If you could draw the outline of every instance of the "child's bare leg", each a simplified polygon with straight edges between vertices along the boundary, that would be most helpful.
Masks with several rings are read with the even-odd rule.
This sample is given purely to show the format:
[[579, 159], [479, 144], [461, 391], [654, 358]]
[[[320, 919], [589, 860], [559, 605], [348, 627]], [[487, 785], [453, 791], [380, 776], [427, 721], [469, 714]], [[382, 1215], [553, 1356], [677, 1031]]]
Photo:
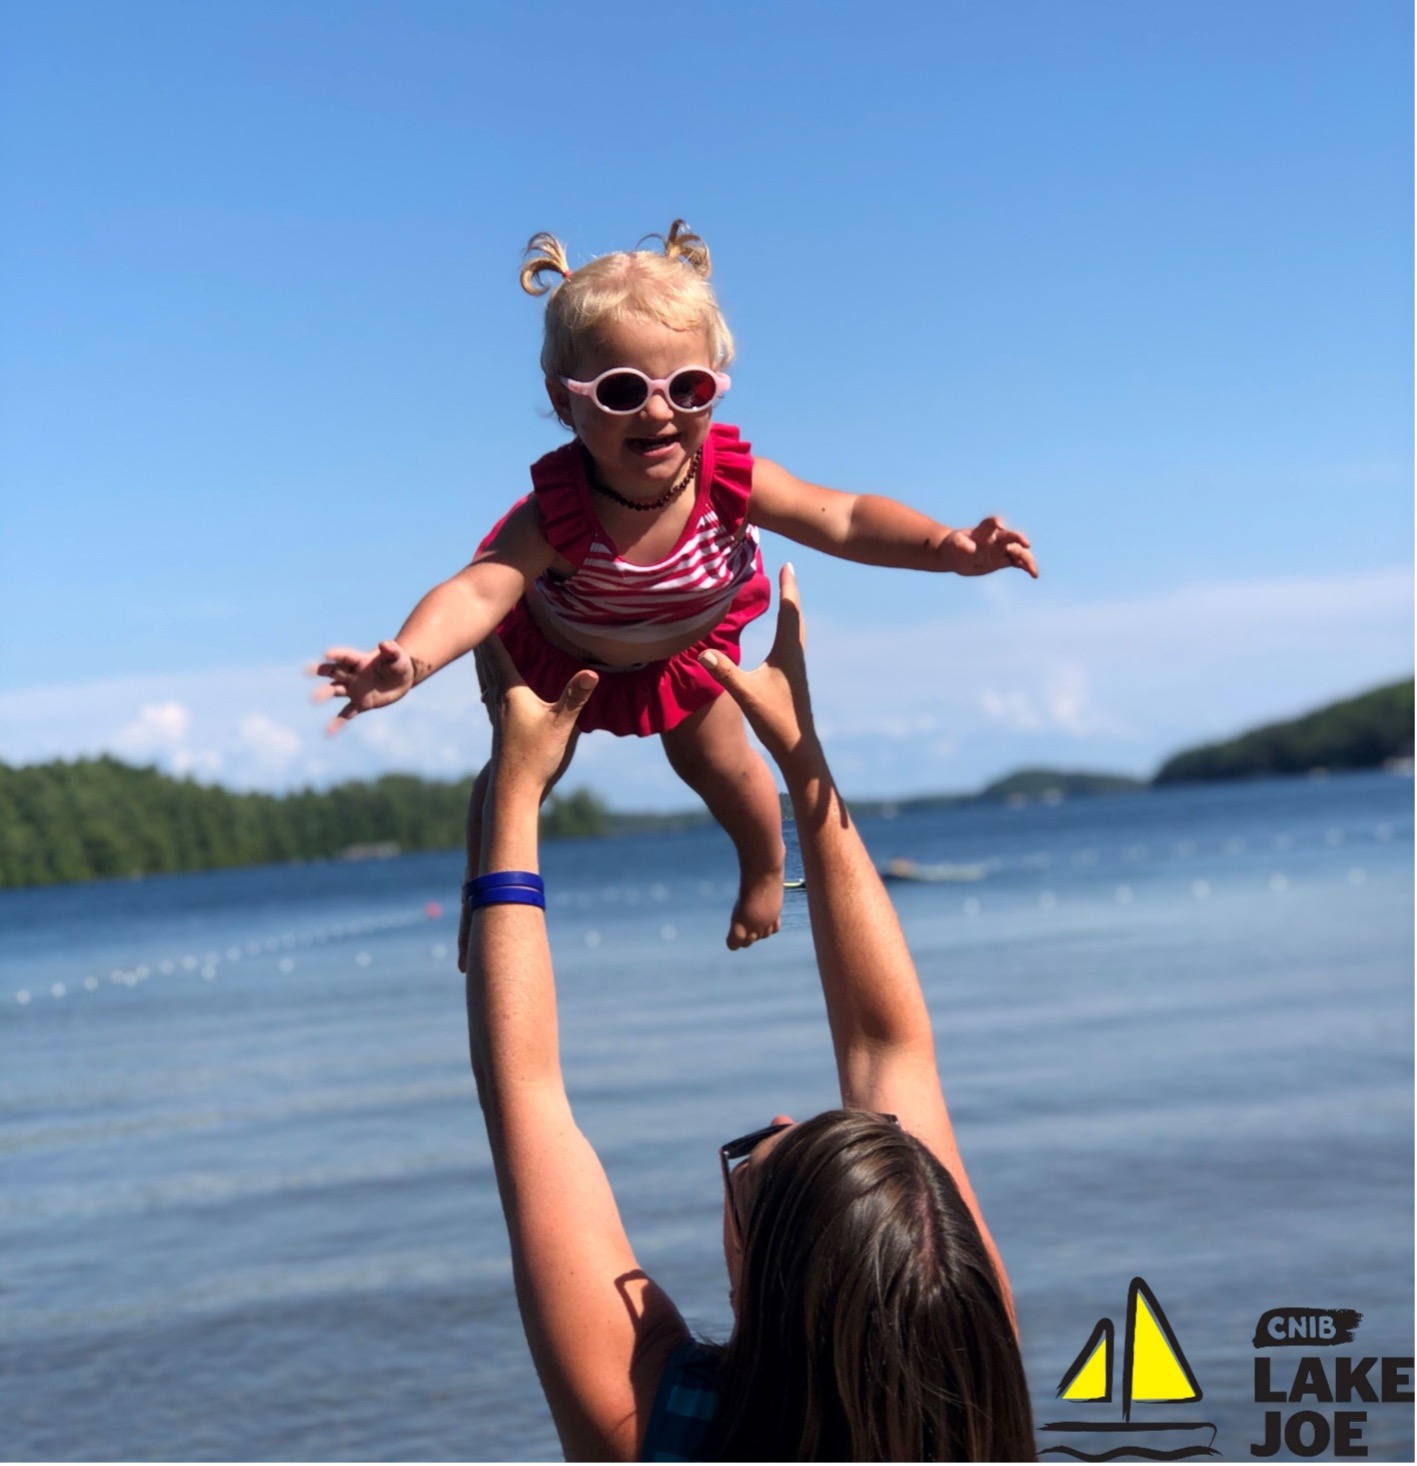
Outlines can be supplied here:
[[732, 913], [727, 945], [731, 950], [744, 947], [779, 930], [783, 895], [784, 844], [782, 839], [780, 803], [774, 780], [762, 758], [749, 745], [741, 712], [731, 698], [722, 695], [661, 737], [665, 752], [676, 773], [698, 794], [736, 846], [740, 867], [740, 892]]
[[[490, 761], [480, 771], [474, 783], [468, 806], [466, 826], [466, 860], [464, 881], [478, 874], [482, 856], [483, 810], [491, 768]], [[467, 945], [470, 932], [471, 914], [467, 904], [460, 899], [460, 918], [458, 942], [458, 966], [460, 971], [467, 971]], [[575, 730], [571, 736], [564, 759], [541, 797], [543, 802], [568, 768], [580, 735]]]

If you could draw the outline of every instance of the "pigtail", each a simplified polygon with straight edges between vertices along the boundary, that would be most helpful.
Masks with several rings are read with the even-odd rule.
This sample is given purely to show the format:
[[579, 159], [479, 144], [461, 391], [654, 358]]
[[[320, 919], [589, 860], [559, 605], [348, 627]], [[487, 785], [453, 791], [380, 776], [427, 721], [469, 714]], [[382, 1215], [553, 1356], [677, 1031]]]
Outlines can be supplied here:
[[544, 274], [556, 273], [568, 280], [572, 272], [564, 247], [556, 237], [548, 232], [539, 232], [530, 239], [524, 253], [526, 257], [520, 271], [520, 282], [524, 291], [535, 296], [547, 294], [554, 286], [541, 281]]
[[667, 236], [652, 235], [647, 237], [660, 239], [666, 259], [683, 262], [704, 280], [711, 275], [711, 262], [709, 249], [701, 237], [689, 230], [683, 219], [676, 219], [671, 225]]

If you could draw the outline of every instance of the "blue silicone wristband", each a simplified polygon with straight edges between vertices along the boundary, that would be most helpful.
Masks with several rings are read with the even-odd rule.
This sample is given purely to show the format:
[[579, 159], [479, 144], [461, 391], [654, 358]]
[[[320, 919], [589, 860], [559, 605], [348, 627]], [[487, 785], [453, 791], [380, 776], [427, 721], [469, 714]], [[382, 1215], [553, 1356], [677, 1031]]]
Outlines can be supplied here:
[[506, 886], [471, 895], [467, 899], [471, 910], [478, 910], [489, 906], [501, 904], [522, 904], [545, 909], [545, 897], [543, 891], [528, 887]]
[[466, 885], [481, 891], [506, 886], [524, 886], [536, 889], [544, 889], [543, 879], [537, 872], [508, 870], [487, 873], [471, 878]]
[[475, 909], [485, 905], [505, 903], [537, 905], [545, 909], [544, 881], [537, 873], [522, 871], [499, 871], [468, 879], [463, 886], [463, 901]]

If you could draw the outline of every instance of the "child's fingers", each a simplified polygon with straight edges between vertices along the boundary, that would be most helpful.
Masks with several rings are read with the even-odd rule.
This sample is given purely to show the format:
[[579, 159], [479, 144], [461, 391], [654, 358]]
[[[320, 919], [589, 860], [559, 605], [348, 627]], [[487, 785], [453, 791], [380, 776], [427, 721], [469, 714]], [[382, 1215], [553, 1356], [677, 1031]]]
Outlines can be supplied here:
[[1027, 548], [1017, 543], [1006, 545], [1006, 552], [1013, 564], [1029, 573], [1032, 578], [1037, 579], [1039, 574], [1034, 558]]

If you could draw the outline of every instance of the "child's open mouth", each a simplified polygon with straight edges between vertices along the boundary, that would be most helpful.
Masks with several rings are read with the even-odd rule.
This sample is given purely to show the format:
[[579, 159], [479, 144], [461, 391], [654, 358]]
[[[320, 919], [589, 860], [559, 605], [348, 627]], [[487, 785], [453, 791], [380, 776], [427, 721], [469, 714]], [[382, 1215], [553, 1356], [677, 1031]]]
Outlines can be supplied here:
[[640, 456], [648, 458], [660, 458], [668, 455], [679, 441], [678, 433], [664, 436], [649, 438], [628, 438], [625, 443], [630, 450]]

